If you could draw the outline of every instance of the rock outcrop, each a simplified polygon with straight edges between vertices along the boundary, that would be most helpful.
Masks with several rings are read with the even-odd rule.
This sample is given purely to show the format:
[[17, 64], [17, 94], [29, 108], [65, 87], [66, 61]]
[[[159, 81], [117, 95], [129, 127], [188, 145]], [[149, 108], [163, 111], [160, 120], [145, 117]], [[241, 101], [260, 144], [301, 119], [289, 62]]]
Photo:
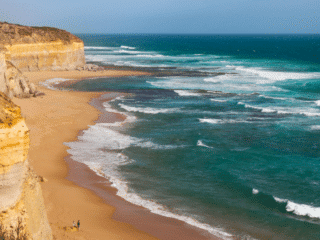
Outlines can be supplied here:
[[14, 96], [19, 98], [43, 95], [43, 93], [38, 92], [34, 84], [30, 83], [23, 73], [27, 71], [89, 69], [93, 71], [100, 70], [95, 66], [85, 66], [84, 45], [79, 38], [63, 30], [45, 27], [29, 27], [0, 22], [0, 239], [20, 239], [51, 240], [52, 236], [44, 205], [40, 183], [46, 181], [41, 177], [37, 176], [28, 164], [29, 136], [29, 131], [21, 114], [20, 108], [9, 99]]
[[5, 55], [6, 60], [11, 62], [17, 68], [22, 71], [56, 70], [73, 70], [79, 67], [83, 67], [85, 64], [84, 47], [83, 41], [77, 37], [66, 31], [54, 28], [46, 27], [33, 27], [23, 26], [0, 22], [0, 42], [7, 51]]
[[15, 96], [20, 98], [25, 97], [37, 96], [38, 94], [34, 85], [30, 84], [28, 80], [22, 73], [28, 71], [57, 70], [73, 70], [85, 67], [84, 45], [81, 39], [66, 31], [54, 28], [44, 27], [30, 27], [0, 22], [0, 92], [4, 92], [7, 96], [11, 97]]
[[5, 54], [6, 50], [5, 48], [0, 46], [0, 92], [6, 92], [7, 90], [7, 85], [5, 75], [7, 67], [6, 66]]
[[0, 92], [0, 223], [1, 229], [0, 236], [4, 232], [12, 234], [15, 237], [22, 234], [29, 239], [52, 239], [51, 230], [47, 218], [42, 195], [39, 179], [30, 167], [28, 163], [29, 135], [29, 131], [21, 114], [20, 108], [16, 105], [4, 94]]
[[106, 69], [104, 67], [93, 64], [87, 64], [82, 67], [77, 67], [76, 70], [81, 71], [92, 71], [96, 72], [97, 71], [102, 71]]

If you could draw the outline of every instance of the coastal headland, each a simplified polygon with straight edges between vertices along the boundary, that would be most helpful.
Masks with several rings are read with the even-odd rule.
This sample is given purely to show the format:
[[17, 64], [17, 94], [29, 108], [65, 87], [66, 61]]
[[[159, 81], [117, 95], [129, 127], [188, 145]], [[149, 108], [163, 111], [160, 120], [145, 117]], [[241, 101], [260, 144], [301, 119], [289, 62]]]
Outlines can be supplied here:
[[[58, 79], [65, 79], [69, 81], [78, 81], [89, 78], [130, 76], [137, 75], [145, 75], [150, 73], [138, 71], [103, 69], [95, 66], [85, 64], [83, 43], [80, 39], [65, 31], [46, 27], [36, 28], [4, 23], [0, 23], [0, 99], [0, 129], [1, 139], [0, 173], [2, 177], [0, 184], [0, 197], [5, 200], [1, 204], [0, 224], [4, 226], [3, 230], [17, 229], [16, 238], [21, 232], [31, 239], [188, 239], [216, 239], [211, 235], [180, 221], [153, 214], [141, 207], [128, 203], [116, 195], [116, 191], [105, 178], [99, 176], [85, 165], [75, 162], [68, 156], [66, 142], [76, 141], [79, 134], [97, 121], [112, 122], [123, 121], [125, 116], [103, 110], [101, 103], [112, 99], [122, 93], [64, 91], [49, 89], [40, 84], [47, 80]], [[73, 221], [81, 221], [80, 230], [73, 226]]]

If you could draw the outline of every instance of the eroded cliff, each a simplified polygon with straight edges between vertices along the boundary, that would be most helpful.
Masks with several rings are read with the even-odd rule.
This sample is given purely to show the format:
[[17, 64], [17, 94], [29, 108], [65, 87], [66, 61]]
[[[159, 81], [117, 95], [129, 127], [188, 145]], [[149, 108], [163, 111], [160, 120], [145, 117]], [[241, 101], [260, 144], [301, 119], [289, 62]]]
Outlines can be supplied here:
[[66, 31], [54, 28], [46, 27], [33, 27], [23, 26], [0, 22], [0, 43], [8, 50], [5, 54], [5, 58], [21, 71], [55, 70], [68, 70], [75, 69], [78, 67], [82, 67], [85, 65], [84, 46], [83, 41], [77, 37]]
[[37, 92], [35, 86], [29, 83], [28, 79], [23, 75], [23, 71], [61, 70], [72, 70], [85, 67], [84, 45], [82, 40], [68, 32], [60, 29], [45, 27], [30, 27], [0, 22], [0, 92], [3, 92], [10, 97], [26, 97], [37, 96]]
[[20, 108], [16, 105], [4, 94], [0, 92], [0, 221], [1, 231], [15, 235], [22, 234], [29, 239], [52, 239], [51, 231], [44, 206], [42, 194], [38, 176], [33, 172], [28, 163], [29, 135], [29, 131], [21, 114]]

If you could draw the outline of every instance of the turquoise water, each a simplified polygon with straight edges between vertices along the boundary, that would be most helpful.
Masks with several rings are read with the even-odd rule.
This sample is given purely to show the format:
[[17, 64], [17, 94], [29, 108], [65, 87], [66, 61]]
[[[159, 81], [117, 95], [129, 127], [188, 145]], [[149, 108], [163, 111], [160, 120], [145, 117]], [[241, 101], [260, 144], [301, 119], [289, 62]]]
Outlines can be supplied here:
[[225, 239], [236, 237], [243, 239], [320, 239], [320, 162], [319, 143], [320, 131], [320, 36], [315, 35], [79, 35], [84, 40], [87, 62], [119, 68], [132, 68], [153, 72], [153, 76], [92, 79], [79, 82], [70, 87], [78, 90], [95, 91], [110, 90], [131, 93], [127, 96], [105, 104], [106, 110], [121, 112], [129, 116], [124, 124], [99, 123], [87, 129], [77, 142], [67, 143], [75, 160], [83, 162], [108, 178], [118, 190], [118, 194], [129, 201], [148, 208], [155, 213], [180, 219]]

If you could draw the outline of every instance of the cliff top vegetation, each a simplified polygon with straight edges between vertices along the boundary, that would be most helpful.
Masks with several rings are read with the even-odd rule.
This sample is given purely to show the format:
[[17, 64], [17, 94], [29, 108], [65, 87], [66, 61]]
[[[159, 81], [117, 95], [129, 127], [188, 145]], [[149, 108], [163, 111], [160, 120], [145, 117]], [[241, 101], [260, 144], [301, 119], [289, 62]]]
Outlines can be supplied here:
[[64, 30], [59, 29], [50, 27], [34, 27], [24, 26], [16, 24], [12, 24], [5, 22], [0, 22], [0, 44], [8, 44], [31, 43], [36, 43], [56, 41], [62, 41], [66, 43], [75, 42], [81, 42], [82, 40], [70, 33]]

